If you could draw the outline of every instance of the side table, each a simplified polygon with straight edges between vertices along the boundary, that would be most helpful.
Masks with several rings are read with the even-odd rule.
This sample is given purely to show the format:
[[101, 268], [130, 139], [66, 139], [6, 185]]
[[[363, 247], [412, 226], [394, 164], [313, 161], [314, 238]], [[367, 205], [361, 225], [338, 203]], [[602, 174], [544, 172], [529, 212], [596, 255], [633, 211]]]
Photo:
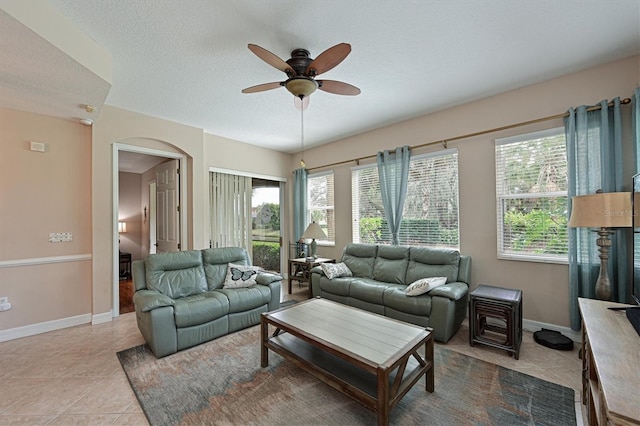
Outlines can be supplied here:
[[[505, 350], [517, 360], [519, 356], [519, 352], [522, 339], [522, 291], [497, 287], [488, 285], [480, 285], [470, 293], [469, 308], [469, 338], [471, 347], [477, 343]], [[487, 321], [488, 318], [493, 319], [493, 323]]]
[[311, 296], [310, 279], [310, 269], [323, 263], [335, 263], [335, 259], [325, 258], [317, 258], [313, 260], [308, 260], [304, 257], [302, 258], [290, 259], [288, 269], [288, 294], [292, 294], [292, 281], [295, 280], [301, 283], [308, 283], [309, 287], [309, 297]]
[[[130, 253], [122, 252], [119, 253], [120, 275], [120, 279], [127, 279], [131, 278], [131, 271], [132, 257]], [[124, 264], [124, 268], [122, 267]]]

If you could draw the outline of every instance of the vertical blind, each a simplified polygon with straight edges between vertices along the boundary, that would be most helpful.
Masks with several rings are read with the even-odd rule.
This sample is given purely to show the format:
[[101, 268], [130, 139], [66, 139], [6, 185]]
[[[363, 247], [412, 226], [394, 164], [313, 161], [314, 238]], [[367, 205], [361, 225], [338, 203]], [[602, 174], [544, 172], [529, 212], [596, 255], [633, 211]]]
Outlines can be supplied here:
[[252, 246], [251, 242], [252, 222], [251, 200], [252, 188], [252, 181], [250, 177], [234, 175], [216, 172], [212, 172], [210, 188], [211, 212], [211, 237], [212, 247], [242, 247], [246, 249], [252, 259]]

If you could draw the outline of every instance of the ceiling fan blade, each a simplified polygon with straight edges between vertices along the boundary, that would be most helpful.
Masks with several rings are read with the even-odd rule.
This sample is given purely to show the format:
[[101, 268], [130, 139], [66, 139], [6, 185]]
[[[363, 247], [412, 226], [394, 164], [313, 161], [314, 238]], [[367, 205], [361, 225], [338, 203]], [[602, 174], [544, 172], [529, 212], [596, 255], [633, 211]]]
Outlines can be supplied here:
[[253, 93], [270, 90], [278, 88], [282, 86], [282, 82], [270, 82], [272, 83], [267, 83], [249, 87], [242, 90], [242, 93]]
[[328, 80], [315, 80], [319, 85], [319, 89], [327, 92], [342, 95], [355, 96], [360, 94], [361, 90], [354, 86], [340, 81]]
[[257, 45], [253, 44], [248, 44], [248, 48], [257, 56], [264, 61], [270, 65], [288, 74], [295, 75], [295, 71], [283, 60], [274, 54], [267, 50]]
[[310, 63], [305, 72], [305, 75], [310, 76], [314, 76], [328, 71], [342, 62], [351, 51], [351, 46], [347, 43], [340, 43], [324, 51], [314, 60]]

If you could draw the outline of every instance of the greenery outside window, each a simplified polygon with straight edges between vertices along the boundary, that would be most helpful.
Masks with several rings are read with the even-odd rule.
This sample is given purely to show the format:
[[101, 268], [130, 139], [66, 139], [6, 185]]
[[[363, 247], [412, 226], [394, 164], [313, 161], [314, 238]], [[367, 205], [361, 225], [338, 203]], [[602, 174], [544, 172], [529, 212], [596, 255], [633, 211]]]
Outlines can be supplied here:
[[[426, 245], [444, 247], [459, 248], [458, 203], [458, 154], [455, 148], [411, 157], [406, 199], [398, 238], [401, 245]], [[391, 238], [385, 218], [380, 189], [377, 164], [352, 168], [352, 242], [379, 244], [390, 244]]]
[[309, 222], [314, 221], [318, 223], [328, 237], [326, 240], [315, 240], [319, 244], [331, 245], [335, 243], [335, 226], [334, 203], [334, 178], [333, 171], [323, 172], [324, 173], [309, 174], [307, 180], [307, 193], [309, 217]]
[[495, 152], [496, 161], [497, 226], [498, 258], [522, 260], [564, 263], [568, 262], [567, 211], [567, 164], [564, 128], [556, 128], [543, 131], [510, 137], [496, 140]]

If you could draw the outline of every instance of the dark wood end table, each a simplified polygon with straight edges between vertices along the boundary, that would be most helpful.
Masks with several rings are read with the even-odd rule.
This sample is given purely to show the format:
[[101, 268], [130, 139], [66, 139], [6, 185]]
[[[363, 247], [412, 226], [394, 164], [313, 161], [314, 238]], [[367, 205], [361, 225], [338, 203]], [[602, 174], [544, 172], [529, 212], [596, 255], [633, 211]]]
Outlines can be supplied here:
[[323, 263], [335, 263], [336, 259], [324, 258], [317, 258], [313, 260], [307, 260], [307, 258], [297, 258], [295, 259], [290, 259], [288, 269], [288, 294], [292, 294], [292, 281], [294, 280], [300, 283], [308, 283], [309, 289], [309, 297], [311, 297], [311, 290], [310, 269]]

